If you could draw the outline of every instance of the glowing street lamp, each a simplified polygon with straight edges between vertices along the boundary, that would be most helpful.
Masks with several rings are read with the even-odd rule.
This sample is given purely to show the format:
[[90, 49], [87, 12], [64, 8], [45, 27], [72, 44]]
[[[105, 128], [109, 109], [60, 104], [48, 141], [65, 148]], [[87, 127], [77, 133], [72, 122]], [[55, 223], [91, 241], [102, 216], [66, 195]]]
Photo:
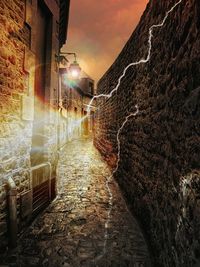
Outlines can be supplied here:
[[67, 53], [69, 54], [73, 54], [75, 59], [73, 63], [70, 64], [69, 71], [72, 78], [77, 79], [78, 79], [80, 75], [81, 69], [77, 61], [77, 57], [75, 53]]
[[[69, 77], [73, 79], [78, 79], [80, 75], [81, 71], [81, 69], [77, 61], [77, 58], [76, 53], [72, 52], [73, 53], [69, 52], [62, 52], [58, 54], [60, 55], [55, 57], [57, 57], [57, 61], [63, 65], [64, 65], [64, 68], [62, 67], [61, 69], [65, 69], [64, 73], [68, 73]], [[67, 67], [66, 66], [68, 62], [69, 62], [65, 56], [66, 55], [73, 55], [74, 57], [74, 62], [69, 65], [71, 66]], [[65, 64], [62, 63], [66, 62], [65, 63]]]
[[78, 79], [80, 75], [81, 69], [79, 65], [76, 60], [72, 63], [71, 63], [69, 68], [70, 76], [75, 79]]
[[[76, 53], [72, 52], [59, 52], [59, 55], [56, 55], [56, 60], [58, 64], [59, 70], [59, 89], [58, 87], [59, 95], [59, 106], [60, 106], [62, 101], [61, 94], [61, 75], [63, 80], [65, 84], [74, 86], [73, 85], [76, 83], [80, 76], [81, 70], [81, 69], [77, 61], [77, 57]], [[68, 67], [69, 62], [67, 58], [66, 59], [66, 55], [73, 55], [74, 57], [74, 61]]]

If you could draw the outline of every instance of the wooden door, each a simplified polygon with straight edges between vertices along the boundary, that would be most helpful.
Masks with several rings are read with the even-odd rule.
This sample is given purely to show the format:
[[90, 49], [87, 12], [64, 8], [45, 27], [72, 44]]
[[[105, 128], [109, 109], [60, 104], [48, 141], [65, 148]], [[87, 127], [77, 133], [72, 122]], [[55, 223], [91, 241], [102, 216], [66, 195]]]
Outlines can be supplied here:
[[42, 0], [38, 0], [38, 4], [36, 20], [36, 31], [35, 40], [36, 44], [35, 49], [36, 62], [35, 75], [35, 86], [34, 109], [34, 118], [33, 127], [32, 148], [31, 158], [32, 170], [32, 180], [33, 202], [33, 217], [44, 208], [48, 205], [51, 200], [55, 195], [55, 177], [52, 177], [52, 173], [51, 167], [48, 163], [44, 163], [44, 145], [47, 141], [45, 135], [45, 118], [47, 110], [45, 107], [45, 96], [48, 80], [46, 80], [48, 67], [47, 62], [49, 62], [48, 54], [51, 50], [51, 41], [49, 41], [51, 34], [51, 28], [48, 27], [51, 25], [51, 15], [49, 11]]
[[32, 146], [31, 161], [33, 166], [40, 164], [44, 161], [44, 149], [45, 135], [44, 131], [45, 117], [44, 102], [45, 104], [45, 90], [46, 62], [47, 40], [48, 36], [47, 35], [47, 29], [49, 22], [49, 15], [44, 6], [42, 5], [42, 1], [38, 1], [38, 4], [36, 20], [36, 34], [35, 39], [36, 43], [35, 52], [36, 57], [35, 78], [35, 87], [34, 110], [34, 118], [33, 129]]

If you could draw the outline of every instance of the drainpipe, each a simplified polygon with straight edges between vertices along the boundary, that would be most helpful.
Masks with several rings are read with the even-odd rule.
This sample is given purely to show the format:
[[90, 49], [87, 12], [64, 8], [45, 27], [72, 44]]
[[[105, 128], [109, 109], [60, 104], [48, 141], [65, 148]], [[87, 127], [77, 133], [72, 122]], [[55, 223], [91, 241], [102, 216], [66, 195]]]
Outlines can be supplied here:
[[6, 183], [8, 190], [8, 207], [9, 213], [8, 220], [9, 240], [11, 248], [12, 247], [16, 247], [17, 245], [17, 192], [16, 185], [14, 181], [10, 176], [6, 182]]
[[46, 162], [46, 163], [49, 168], [49, 199], [51, 202], [51, 186], [52, 172], [52, 166], [50, 162]]

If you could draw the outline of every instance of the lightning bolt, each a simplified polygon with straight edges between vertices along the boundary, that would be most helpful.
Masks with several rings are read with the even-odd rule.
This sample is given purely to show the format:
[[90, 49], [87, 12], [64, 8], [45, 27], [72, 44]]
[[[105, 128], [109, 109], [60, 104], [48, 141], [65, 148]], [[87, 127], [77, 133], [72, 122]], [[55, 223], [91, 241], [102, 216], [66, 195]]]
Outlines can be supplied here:
[[[148, 51], [147, 56], [146, 58], [142, 58], [138, 61], [130, 63], [130, 64], [125, 67], [122, 74], [119, 78], [116, 87], [108, 94], [101, 94], [94, 96], [93, 97], [89, 103], [87, 110], [87, 114], [86, 117], [87, 117], [90, 112], [91, 106], [94, 100], [100, 98], [104, 97], [109, 99], [110, 98], [111, 98], [114, 93], [117, 92], [121, 84], [122, 79], [125, 77], [127, 70], [131, 67], [135, 66], [149, 62], [151, 55], [152, 46], [153, 30], [157, 28], [162, 28], [164, 25], [168, 17], [173, 11], [183, 0], [179, 0], [176, 4], [173, 5], [171, 9], [166, 12], [166, 14], [161, 23], [152, 25], [149, 29], [148, 40]], [[111, 175], [106, 179], [106, 186], [109, 196], [109, 208], [107, 216], [107, 220], [105, 224], [104, 245], [102, 254], [97, 257], [95, 261], [97, 261], [103, 257], [105, 255], [106, 251], [108, 236], [108, 226], [110, 221], [112, 209], [113, 207], [113, 195], [109, 185], [113, 176], [113, 174], [117, 172], [119, 166], [121, 149], [120, 135], [123, 129], [127, 123], [130, 119], [130, 118], [134, 117], [138, 115], [139, 111], [138, 105], [136, 105], [136, 111], [135, 113], [131, 113], [127, 116], [126, 117], [121, 126], [118, 130], [117, 135], [117, 147], [118, 145], [117, 161], [115, 169], [113, 170]]]
[[94, 96], [93, 97], [90, 102], [88, 106], [87, 111], [89, 112], [91, 108], [91, 106], [94, 100], [100, 98], [104, 97], [109, 99], [110, 98], [111, 98], [114, 93], [117, 92], [121, 84], [122, 79], [125, 77], [127, 70], [131, 67], [147, 63], [150, 59], [151, 55], [152, 45], [153, 31], [154, 29], [163, 27], [169, 15], [176, 7], [176, 6], [180, 4], [183, 0], [179, 0], [170, 10], [166, 12], [166, 14], [161, 23], [153, 25], [149, 28], [148, 48], [148, 51], [146, 59], [145, 58], [141, 58], [139, 61], [133, 62], [126, 66], [122, 74], [119, 78], [116, 87], [108, 94], [101, 94]]
[[109, 186], [109, 184], [114, 174], [118, 170], [120, 159], [121, 148], [120, 143], [120, 136], [123, 129], [129, 120], [131, 118], [137, 116], [138, 112], [139, 114], [139, 109], [137, 105], [134, 107], [136, 108], [136, 112], [135, 113], [131, 113], [127, 116], [126, 117], [122, 124], [117, 133], [117, 140], [118, 148], [117, 159], [117, 163], [115, 168], [112, 173], [106, 180], [106, 187], [109, 194], [109, 207], [110, 207], [108, 211], [107, 220], [105, 224], [104, 246], [103, 253], [104, 255], [106, 252], [106, 248], [108, 236], [108, 227], [110, 220], [113, 204], [112, 202], [113, 198], [112, 192]]

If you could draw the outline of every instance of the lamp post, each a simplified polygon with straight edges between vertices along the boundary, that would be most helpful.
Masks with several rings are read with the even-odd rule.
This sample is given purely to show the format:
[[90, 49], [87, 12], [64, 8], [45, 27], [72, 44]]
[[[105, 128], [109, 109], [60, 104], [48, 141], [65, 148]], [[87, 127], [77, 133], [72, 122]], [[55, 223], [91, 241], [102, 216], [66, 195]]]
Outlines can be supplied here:
[[[59, 75], [58, 98], [59, 98], [58, 101], [59, 109], [61, 108], [60, 105], [62, 105], [61, 84], [61, 77], [59, 77], [63, 74], [68, 74], [70, 78], [70, 79], [75, 80], [79, 78], [81, 70], [80, 66], [77, 61], [77, 57], [76, 53], [72, 52], [60, 52], [59, 55], [56, 55], [56, 59], [58, 63], [59, 69]], [[67, 66], [69, 62], [67, 58], [66, 59], [66, 55], [72, 55], [74, 56], [74, 60], [70, 65], [69, 67]], [[62, 67], [59, 66], [61, 65]]]
[[64, 53], [61, 54], [65, 55], [72, 55], [74, 56], [74, 60], [73, 63], [70, 64], [69, 68], [69, 72], [72, 78], [76, 79], [80, 77], [79, 76], [81, 71], [81, 69], [77, 61], [77, 57], [76, 53], [71, 53], [68, 52]]
[[69, 62], [65, 56], [66, 55], [72, 55], [74, 56], [74, 60], [67, 69], [71, 77], [71, 78], [76, 79], [78, 79], [81, 71], [81, 69], [77, 61], [77, 57], [76, 53], [72, 52], [60, 52], [59, 55], [56, 55], [57, 59], [58, 62], [64, 65], [67, 65], [68, 61]]
[[[74, 80], [78, 79], [80, 75], [81, 69], [77, 61], [77, 57], [76, 53], [72, 52], [60, 52], [59, 55], [55, 55], [59, 70], [58, 73], [58, 116], [58, 147], [60, 147], [61, 141], [61, 123], [60, 112], [61, 112], [63, 108], [62, 101], [62, 82], [61, 75], [65, 74], [68, 75], [69, 75], [70, 79]], [[68, 54], [68, 56], [73, 55], [74, 57], [74, 61], [68, 66], [69, 61], [68, 60], [66, 57]]]

